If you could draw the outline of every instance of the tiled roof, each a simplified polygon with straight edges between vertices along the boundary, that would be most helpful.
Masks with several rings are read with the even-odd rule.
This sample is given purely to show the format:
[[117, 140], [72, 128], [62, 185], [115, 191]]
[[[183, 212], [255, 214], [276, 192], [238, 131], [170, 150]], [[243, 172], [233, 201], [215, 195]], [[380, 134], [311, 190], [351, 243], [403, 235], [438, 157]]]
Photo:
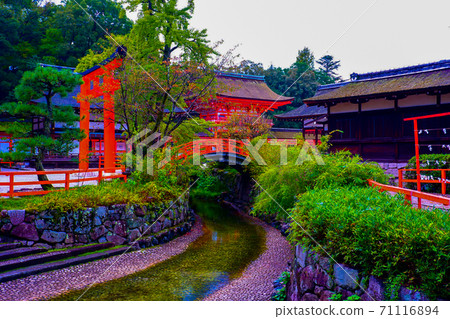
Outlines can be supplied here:
[[220, 96], [234, 98], [252, 99], [256, 100], [285, 102], [293, 100], [295, 98], [281, 96], [272, 91], [267, 85], [264, 80], [264, 77], [258, 76], [252, 76], [229, 73], [217, 73], [216, 76], [218, 84], [218, 90], [217, 94]]
[[[80, 86], [77, 86], [74, 90], [66, 96], [62, 97], [58, 94], [55, 95], [52, 99], [52, 104], [56, 106], [66, 106], [79, 107], [79, 104], [76, 99], [77, 96], [80, 92]], [[45, 104], [47, 100], [43, 97], [38, 99], [32, 100], [32, 102]]]
[[283, 120], [297, 119], [304, 118], [315, 118], [327, 114], [327, 108], [322, 106], [311, 106], [309, 107], [305, 104], [295, 109], [285, 113], [277, 115], [274, 117]]

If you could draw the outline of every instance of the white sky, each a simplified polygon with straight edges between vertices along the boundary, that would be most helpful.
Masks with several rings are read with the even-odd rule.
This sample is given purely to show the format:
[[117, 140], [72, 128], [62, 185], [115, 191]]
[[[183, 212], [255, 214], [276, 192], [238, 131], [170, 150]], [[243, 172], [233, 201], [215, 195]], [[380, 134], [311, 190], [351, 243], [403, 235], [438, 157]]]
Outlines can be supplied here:
[[362, 73], [436, 61], [450, 58], [450, 0], [275, 0], [195, 0], [196, 8], [191, 26], [198, 29], [206, 28], [211, 41], [225, 40], [222, 51], [239, 44], [238, 52], [242, 58], [263, 63], [266, 68], [271, 65], [283, 67], [288, 67], [294, 62], [298, 51], [307, 46], [312, 50], [317, 59], [326, 54], [330, 54], [341, 61], [340, 74], [347, 79], [350, 73], [355, 72]]

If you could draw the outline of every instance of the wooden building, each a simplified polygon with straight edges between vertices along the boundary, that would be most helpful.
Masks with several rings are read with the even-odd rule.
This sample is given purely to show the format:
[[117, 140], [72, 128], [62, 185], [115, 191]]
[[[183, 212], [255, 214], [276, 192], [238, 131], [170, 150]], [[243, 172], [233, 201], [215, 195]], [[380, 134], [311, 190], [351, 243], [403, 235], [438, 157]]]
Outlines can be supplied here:
[[276, 118], [280, 120], [285, 121], [301, 122], [302, 129], [301, 132], [304, 139], [313, 144], [317, 145], [320, 141], [322, 135], [326, 134], [328, 130], [328, 126], [327, 109], [322, 106], [313, 106], [309, 107], [305, 104], [297, 108], [288, 112], [281, 114], [275, 115], [275, 119]]
[[[374, 160], [380, 162], [404, 162], [414, 156], [414, 135], [412, 121], [402, 121], [410, 117], [441, 113], [450, 111], [450, 60], [371, 73], [350, 75], [352, 80], [336, 84], [321, 86], [314, 97], [304, 100], [305, 104], [309, 106], [322, 106], [327, 108], [328, 128], [330, 132], [337, 130], [342, 132], [334, 134], [332, 139], [333, 149], [345, 149], [361, 155], [365, 160]], [[419, 124], [420, 153], [450, 153], [450, 149], [446, 147], [450, 142], [450, 117], [445, 117], [423, 120]]]

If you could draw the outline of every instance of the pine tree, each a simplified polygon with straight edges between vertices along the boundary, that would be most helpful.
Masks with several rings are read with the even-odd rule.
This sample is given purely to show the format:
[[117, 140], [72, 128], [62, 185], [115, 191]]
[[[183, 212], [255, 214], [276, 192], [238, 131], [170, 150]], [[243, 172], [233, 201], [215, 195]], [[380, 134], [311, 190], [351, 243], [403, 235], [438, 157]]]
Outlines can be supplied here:
[[[19, 84], [15, 89], [15, 96], [19, 102], [15, 103], [6, 103], [0, 107], [0, 113], [5, 113], [10, 115], [14, 121], [24, 123], [30, 122], [34, 118], [38, 118], [42, 120], [43, 124], [42, 130], [31, 132], [21, 133], [20, 130], [14, 132], [13, 138], [19, 138], [15, 144], [15, 152], [0, 154], [0, 157], [16, 161], [27, 159], [34, 160], [36, 171], [44, 171], [43, 161], [45, 157], [49, 152], [60, 155], [67, 155], [75, 146], [74, 141], [83, 139], [84, 135], [79, 128], [74, 127], [75, 122], [79, 121], [79, 117], [75, 113], [71, 106], [56, 106], [52, 104], [52, 98], [57, 94], [64, 96], [73, 91], [75, 87], [81, 83], [79, 76], [75, 75], [69, 70], [59, 70], [52, 68], [47, 68], [39, 66], [33, 71], [29, 71], [25, 72]], [[63, 132], [59, 138], [55, 139], [52, 136], [52, 126], [55, 122], [63, 124]], [[30, 101], [41, 98], [45, 97], [45, 103], [39, 104], [31, 104]], [[47, 175], [38, 175], [39, 181], [48, 181]], [[42, 189], [47, 190], [52, 188], [52, 184], [43, 184]]]

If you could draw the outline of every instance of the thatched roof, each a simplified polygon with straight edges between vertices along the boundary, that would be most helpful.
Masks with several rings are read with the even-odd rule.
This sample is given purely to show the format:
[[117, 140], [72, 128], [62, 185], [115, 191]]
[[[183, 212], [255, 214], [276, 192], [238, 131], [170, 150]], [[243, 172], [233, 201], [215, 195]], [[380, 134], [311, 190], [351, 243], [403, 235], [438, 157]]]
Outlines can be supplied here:
[[[304, 101], [307, 105], [315, 105], [330, 102], [340, 102], [360, 98], [377, 98], [402, 94], [417, 94], [437, 90], [450, 90], [450, 60], [444, 60], [439, 63], [427, 64], [422, 66], [411, 67], [398, 69], [397, 75], [393, 70], [389, 70], [384, 73], [379, 72], [352, 76], [362, 80], [356, 80], [343, 83], [331, 90], [327, 89], [326, 91], [319, 89], [315, 96]], [[432, 65], [436, 69], [430, 69]], [[409, 74], [404, 70], [409, 70]]]

